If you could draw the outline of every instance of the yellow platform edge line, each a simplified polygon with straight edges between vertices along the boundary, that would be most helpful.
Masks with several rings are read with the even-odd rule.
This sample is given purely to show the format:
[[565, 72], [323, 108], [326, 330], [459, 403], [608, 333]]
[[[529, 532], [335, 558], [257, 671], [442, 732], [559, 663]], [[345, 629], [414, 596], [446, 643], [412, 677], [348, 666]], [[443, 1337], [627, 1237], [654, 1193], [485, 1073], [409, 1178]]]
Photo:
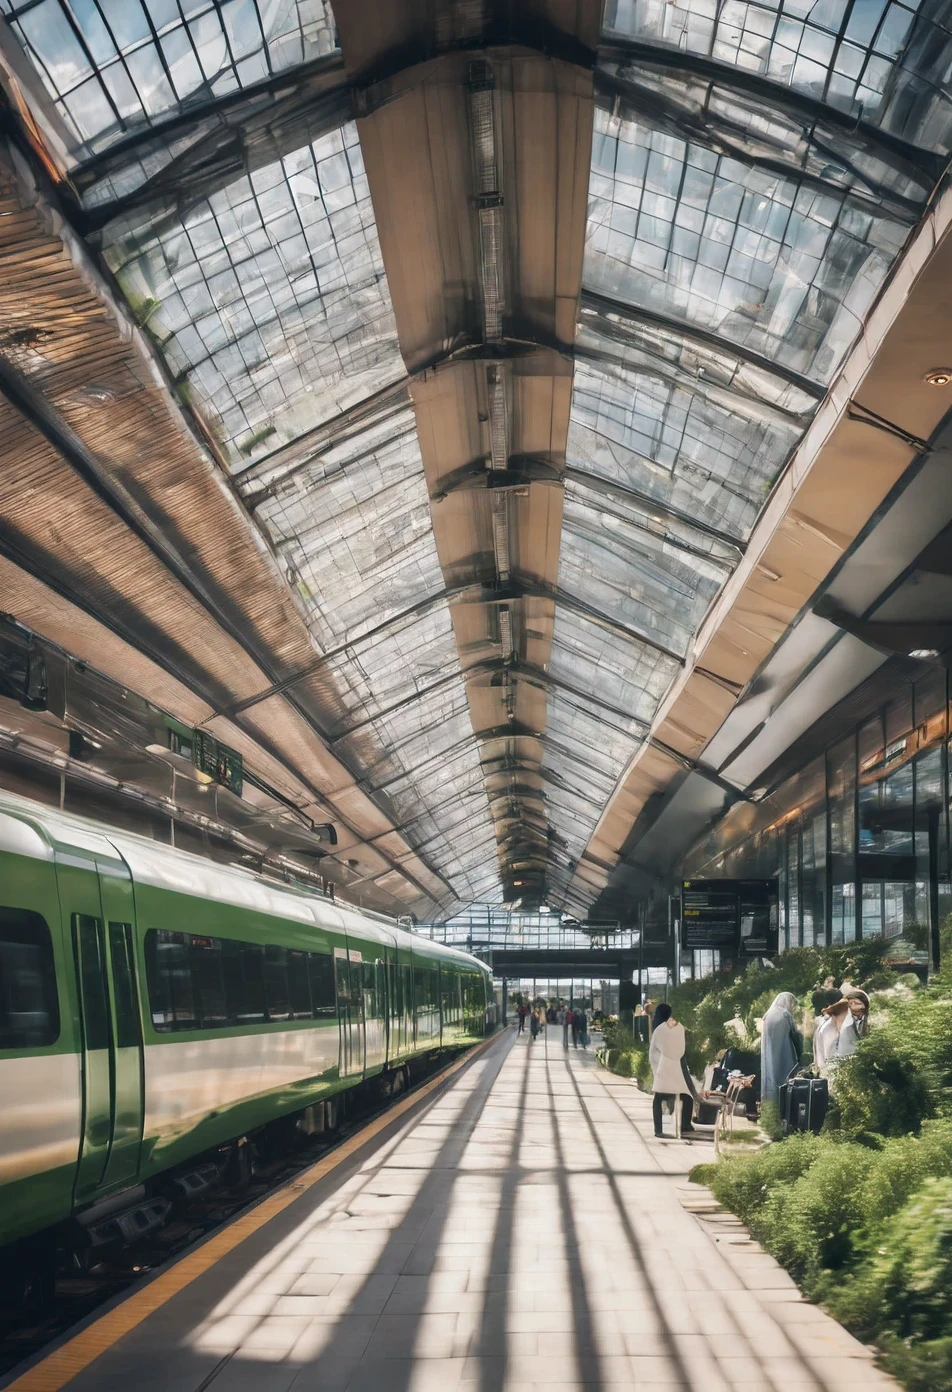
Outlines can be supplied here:
[[177, 1263], [94, 1322], [3, 1388], [3, 1392], [59, 1392], [76, 1376], [154, 1312], [298, 1199], [309, 1189], [354, 1155], [361, 1147], [444, 1084], [503, 1035], [495, 1034], [473, 1047], [440, 1074], [392, 1106], [328, 1155], [301, 1173], [246, 1214], [240, 1215], [214, 1234], [200, 1248], [182, 1257]]

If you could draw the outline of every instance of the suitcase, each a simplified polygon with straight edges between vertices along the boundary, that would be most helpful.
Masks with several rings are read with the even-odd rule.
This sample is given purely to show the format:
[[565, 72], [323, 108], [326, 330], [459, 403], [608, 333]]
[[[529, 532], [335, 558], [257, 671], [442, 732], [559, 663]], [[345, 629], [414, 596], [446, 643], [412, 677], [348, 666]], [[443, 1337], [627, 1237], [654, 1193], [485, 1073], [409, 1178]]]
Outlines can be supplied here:
[[800, 1132], [819, 1134], [828, 1109], [829, 1095], [828, 1081], [824, 1078], [791, 1075], [780, 1088], [781, 1131], [784, 1137]]

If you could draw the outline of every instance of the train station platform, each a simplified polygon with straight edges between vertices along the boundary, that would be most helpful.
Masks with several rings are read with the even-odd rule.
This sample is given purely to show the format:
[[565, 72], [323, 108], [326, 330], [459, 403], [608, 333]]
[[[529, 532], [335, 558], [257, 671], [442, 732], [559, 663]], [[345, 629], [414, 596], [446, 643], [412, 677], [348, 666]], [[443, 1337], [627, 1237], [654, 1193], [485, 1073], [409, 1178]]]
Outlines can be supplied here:
[[877, 1369], [869, 1351], [800, 1295], [787, 1274], [724, 1215], [702, 1214], [704, 1192], [686, 1184], [690, 1168], [713, 1154], [710, 1141], [654, 1141], [648, 1100], [634, 1086], [601, 1071], [590, 1054], [563, 1050], [559, 1028], [533, 1042], [508, 1030], [481, 1048], [451, 1079], [365, 1139], [334, 1153], [287, 1190], [236, 1220], [10, 1385], [23, 1392], [313, 1392], [610, 1392], [614, 1389], [688, 1389], [692, 1392], [828, 1392], [850, 1386], [873, 1392], [896, 1385]]

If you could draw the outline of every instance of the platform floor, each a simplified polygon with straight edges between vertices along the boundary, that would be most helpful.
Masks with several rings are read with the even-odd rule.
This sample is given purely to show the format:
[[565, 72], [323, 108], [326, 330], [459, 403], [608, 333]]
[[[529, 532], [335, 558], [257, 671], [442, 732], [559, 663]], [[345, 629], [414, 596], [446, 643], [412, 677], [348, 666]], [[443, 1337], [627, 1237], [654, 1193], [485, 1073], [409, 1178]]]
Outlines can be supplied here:
[[713, 1154], [710, 1142], [657, 1142], [652, 1138], [649, 1101], [633, 1086], [598, 1069], [591, 1054], [562, 1050], [560, 1028], [535, 1041], [509, 1032], [495, 1041], [432, 1100], [400, 1122], [394, 1133], [319, 1183], [158, 1308], [69, 1382], [69, 1392], [361, 1392], [605, 1392], [621, 1388], [811, 1392], [888, 1389], [896, 1385], [876, 1369], [868, 1351], [802, 1298], [785, 1273], [731, 1224], [703, 1218], [683, 1206], [700, 1192], [685, 1183], [689, 1168]]

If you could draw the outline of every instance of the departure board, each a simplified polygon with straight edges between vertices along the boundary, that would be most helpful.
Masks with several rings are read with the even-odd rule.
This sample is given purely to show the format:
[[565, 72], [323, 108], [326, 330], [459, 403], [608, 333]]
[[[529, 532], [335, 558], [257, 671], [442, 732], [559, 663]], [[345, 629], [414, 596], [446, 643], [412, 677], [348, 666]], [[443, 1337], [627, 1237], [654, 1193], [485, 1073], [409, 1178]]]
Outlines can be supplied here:
[[774, 956], [778, 949], [777, 889], [775, 880], [686, 880], [682, 882], [681, 905], [681, 945], [684, 950], [718, 950], [736, 956]]
[[681, 940], [684, 950], [699, 950], [716, 949], [736, 951], [739, 937], [738, 895], [735, 883], [731, 881], [705, 880], [687, 880], [682, 882], [681, 905]]

